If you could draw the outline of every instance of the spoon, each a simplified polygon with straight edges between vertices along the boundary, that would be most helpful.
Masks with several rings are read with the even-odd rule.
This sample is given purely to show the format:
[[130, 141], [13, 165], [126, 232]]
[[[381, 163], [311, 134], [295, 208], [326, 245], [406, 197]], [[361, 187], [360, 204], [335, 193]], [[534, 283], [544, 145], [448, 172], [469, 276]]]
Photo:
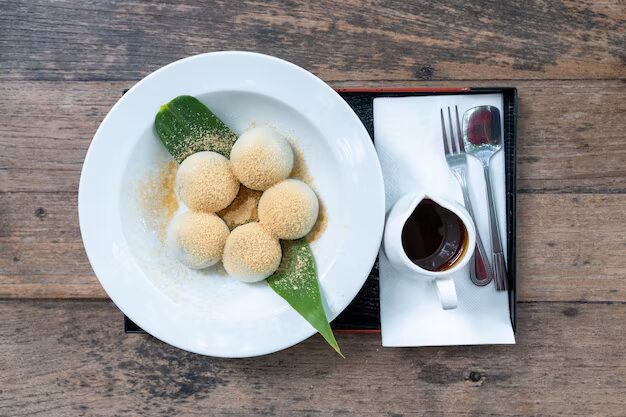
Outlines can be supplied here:
[[502, 291], [508, 288], [505, 259], [502, 246], [496, 210], [496, 203], [490, 176], [490, 163], [492, 156], [502, 148], [502, 134], [499, 109], [492, 106], [477, 106], [466, 111], [463, 118], [463, 138], [465, 145], [466, 153], [475, 157], [482, 163], [489, 203], [489, 223], [492, 251], [492, 264], [496, 289]]

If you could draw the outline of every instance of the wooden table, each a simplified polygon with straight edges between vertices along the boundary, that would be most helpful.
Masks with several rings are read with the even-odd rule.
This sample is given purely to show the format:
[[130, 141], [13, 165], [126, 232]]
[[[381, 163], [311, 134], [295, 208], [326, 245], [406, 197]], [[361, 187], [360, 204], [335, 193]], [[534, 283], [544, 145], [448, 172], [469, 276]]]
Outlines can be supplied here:
[[[626, 7], [621, 0], [591, 1], [467, 2], [333, 2], [217, 2], [191, 1], [176, 5], [122, 1], [0, 1], [0, 357], [0, 415], [158, 415], [383, 416], [588, 415], [617, 416], [626, 414], [626, 100]], [[293, 348], [260, 359], [224, 360], [191, 355], [144, 335], [125, 335], [121, 325], [121, 313], [107, 300], [84, 254], [77, 219], [77, 187], [83, 158], [97, 126], [123, 90], [157, 68], [188, 55], [223, 49], [253, 50], [279, 56], [310, 70], [334, 86], [516, 86], [520, 93], [518, 210], [519, 322], [517, 346], [383, 349], [378, 335], [339, 335], [347, 359], [341, 360], [317, 336]]]

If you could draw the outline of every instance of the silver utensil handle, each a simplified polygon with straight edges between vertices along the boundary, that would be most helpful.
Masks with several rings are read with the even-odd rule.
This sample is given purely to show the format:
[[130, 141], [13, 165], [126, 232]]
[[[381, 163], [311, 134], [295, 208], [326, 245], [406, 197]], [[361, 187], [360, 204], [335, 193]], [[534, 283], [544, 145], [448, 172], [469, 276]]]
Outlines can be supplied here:
[[492, 246], [493, 270], [497, 290], [500, 291], [505, 290], [508, 286], [506, 282], [507, 278], [506, 273], [506, 268], [498, 223], [498, 219], [496, 211], [496, 202], [494, 197], [488, 164], [483, 164], [483, 168], [489, 204], [490, 233]]
[[[501, 277], [502, 279], [500, 282], [501, 287], [500, 288], [496, 285], [496, 289], [500, 291], [508, 290], [508, 283], [507, 278], [505, 258], [502, 252], [493, 253], [493, 261], [494, 275], [497, 277]], [[496, 277], [496, 283], [498, 285], [498, 281]]]
[[[493, 276], [488, 257], [477, 226], [476, 227], [476, 248], [474, 256], [474, 264], [470, 269], [470, 280], [476, 285], [483, 286], [491, 282]], [[453, 171], [455, 173], [462, 190], [466, 209], [476, 225], [476, 219], [469, 194], [466, 177], [461, 172]], [[482, 268], [478, 265], [482, 262]]]

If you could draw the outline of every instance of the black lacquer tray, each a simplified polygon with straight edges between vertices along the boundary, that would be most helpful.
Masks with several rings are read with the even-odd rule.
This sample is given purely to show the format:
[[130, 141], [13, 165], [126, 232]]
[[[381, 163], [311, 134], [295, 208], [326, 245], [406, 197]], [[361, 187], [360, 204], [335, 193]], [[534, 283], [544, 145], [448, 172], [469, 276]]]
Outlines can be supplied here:
[[[343, 89], [336, 90], [353, 109], [364, 125], [370, 136], [374, 138], [373, 111], [373, 99], [379, 97], [393, 97], [470, 94], [491, 94], [498, 93], [503, 95], [504, 146], [505, 158], [507, 221], [507, 262], [508, 268], [510, 316], [514, 332], [516, 328], [516, 145], [516, 133], [518, 101], [516, 88], [485, 87], [487, 88], [404, 88], [400, 89], [380, 88], [371, 89], [367, 88]], [[369, 333], [380, 331], [378, 262], [377, 260], [362, 289], [343, 313], [332, 322], [333, 329], [338, 332]], [[143, 333], [142, 329], [124, 315], [124, 328], [127, 333]]]

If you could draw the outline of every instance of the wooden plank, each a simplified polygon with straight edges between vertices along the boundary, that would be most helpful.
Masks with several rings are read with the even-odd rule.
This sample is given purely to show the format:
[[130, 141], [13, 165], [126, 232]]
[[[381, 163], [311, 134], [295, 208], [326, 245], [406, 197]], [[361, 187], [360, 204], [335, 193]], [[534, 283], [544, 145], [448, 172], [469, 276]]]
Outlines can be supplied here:
[[624, 78], [626, 53], [623, 3], [618, 0], [595, 2], [579, 1], [557, 2], [543, 1], [494, 3], [486, 0], [471, 2], [363, 2], [352, 0], [307, 2], [205, 1], [191, 0], [182, 4], [168, 4], [121, 1], [81, 2], [41, 0], [25, 2], [2, 0], [0, 20], [0, 78], [7, 80], [135, 80], [168, 63], [193, 54], [226, 49], [241, 49], [272, 53], [310, 69], [327, 80], [455, 80]]
[[[520, 301], [543, 300], [568, 301], [575, 300], [626, 301], [626, 258], [622, 256], [626, 247], [626, 194], [520, 194], [518, 200], [518, 289]], [[1, 220], [0, 231], [0, 298], [68, 298], [77, 297], [96, 298], [106, 296], [93, 274], [83, 249], [78, 224], [75, 194], [37, 193], [0, 193]]]
[[[626, 102], [622, 99], [626, 93], [626, 83], [618, 81], [519, 81], [514, 83], [519, 89], [521, 103], [518, 138], [519, 170], [519, 187], [521, 191], [558, 192], [626, 192], [626, 169], [623, 162], [626, 158]], [[0, 155], [0, 192], [26, 191], [49, 192], [77, 190], [81, 166], [89, 144], [100, 122], [125, 89], [132, 86], [133, 82], [6, 82], [0, 84], [0, 91], [6, 106], [0, 114], [0, 146], [4, 150]], [[417, 85], [409, 82], [388, 84], [354, 82], [334, 83], [334, 87], [390, 85], [402, 87]], [[430, 82], [418, 84], [428, 86], [468, 86], [460, 82], [450, 83]], [[493, 82], [480, 82], [472, 85], [488, 85]]]
[[605, 416], [622, 416], [626, 405], [626, 365], [623, 335], [626, 330], [626, 304], [533, 303], [519, 305], [518, 345], [404, 349], [381, 348], [379, 335], [337, 335], [347, 359], [342, 360], [316, 336], [291, 349], [257, 359], [223, 360], [186, 353], [146, 335], [125, 335], [122, 330], [120, 313], [108, 302], [82, 302], [2, 301], [0, 305], [0, 358], [0, 408], [2, 415], [21, 416], [39, 414], [50, 416], [83, 415], [205, 415], [329, 416], [342, 415], [377, 416], [526, 416], [530, 415]]
[[622, 260], [626, 247], [626, 194], [606, 195], [520, 194], [518, 198], [518, 299], [524, 300], [603, 300], [626, 301], [626, 260]]

